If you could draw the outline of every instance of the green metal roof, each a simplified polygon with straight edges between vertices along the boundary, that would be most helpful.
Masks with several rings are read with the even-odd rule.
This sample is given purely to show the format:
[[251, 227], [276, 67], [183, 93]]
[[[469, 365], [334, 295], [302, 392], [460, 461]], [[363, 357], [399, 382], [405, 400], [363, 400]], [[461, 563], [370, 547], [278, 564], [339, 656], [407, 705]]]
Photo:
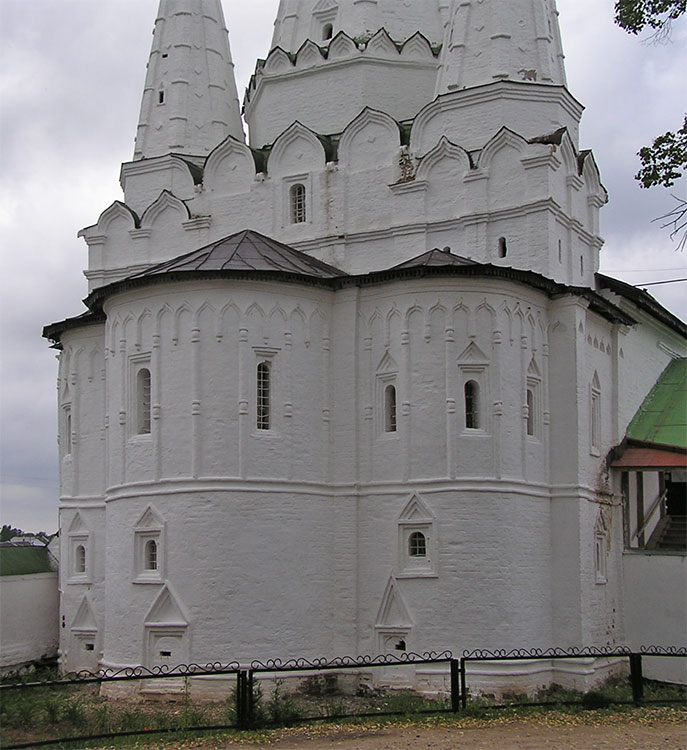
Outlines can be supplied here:
[[627, 438], [664, 445], [687, 448], [687, 359], [681, 358], [672, 361], [663, 372], [634, 417], [627, 430]]
[[32, 574], [52, 572], [53, 569], [47, 547], [19, 546], [1, 546], [0, 551], [0, 576], [28, 575]]

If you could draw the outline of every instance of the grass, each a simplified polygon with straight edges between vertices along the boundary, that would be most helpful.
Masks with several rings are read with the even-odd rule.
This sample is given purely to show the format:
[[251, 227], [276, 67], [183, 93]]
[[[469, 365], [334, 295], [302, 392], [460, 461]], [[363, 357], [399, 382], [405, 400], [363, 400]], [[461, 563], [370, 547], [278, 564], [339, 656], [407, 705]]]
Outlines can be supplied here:
[[[359, 714], [367, 714], [366, 722], [387, 721], [386, 716], [393, 715], [409, 720], [432, 713], [456, 721], [485, 721], [495, 717], [539, 715], [546, 711], [561, 711], [570, 716], [608, 712], [610, 703], [614, 714], [637, 709], [617, 704], [633, 699], [628, 678], [613, 678], [595, 690], [583, 693], [554, 685], [531, 696], [516, 693], [505, 695], [498, 703], [493, 696], [470, 698], [466, 709], [456, 716], [445, 713], [451, 708], [448, 695], [429, 698], [410, 690], [368, 689], [356, 697], [342, 693], [333, 675], [324, 680], [306, 679], [297, 692], [288, 691], [286, 682], [278, 679], [270, 682], [271, 691], [264, 693], [258, 681], [253, 685], [254, 725], [259, 731], [305, 723], [318, 725], [336, 717], [337, 725], [364, 721]], [[0, 713], [0, 748], [15, 743], [110, 733], [165, 731], [184, 733], [195, 727], [236, 725], [236, 696], [233, 690], [224, 701], [204, 702], [192, 700], [188, 687], [179, 701], [159, 703], [105, 698], [100, 695], [97, 685], [71, 686], [25, 688], [3, 692]], [[687, 687], [644, 681], [644, 699], [657, 701], [680, 700], [683, 720], [687, 706]], [[133, 739], [118, 738], [115, 743], [132, 744]], [[546, 704], [544, 708], [531, 707], [534, 701]], [[165, 736], [158, 733], [156, 743]]]

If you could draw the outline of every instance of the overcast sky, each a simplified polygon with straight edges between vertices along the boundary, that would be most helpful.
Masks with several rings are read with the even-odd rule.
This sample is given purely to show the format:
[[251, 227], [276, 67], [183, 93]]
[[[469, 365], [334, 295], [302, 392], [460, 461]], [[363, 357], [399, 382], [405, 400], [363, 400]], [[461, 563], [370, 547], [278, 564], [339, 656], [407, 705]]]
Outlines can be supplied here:
[[[120, 163], [131, 159], [146, 65], [158, 0], [0, 0], [0, 250], [3, 256], [0, 271], [0, 454], [2, 521], [32, 531], [57, 529], [56, 372], [55, 353], [41, 337], [41, 326], [82, 312], [87, 283], [81, 273], [86, 264], [86, 247], [75, 232], [95, 222], [102, 210], [121, 195], [118, 180]], [[650, 220], [671, 208], [670, 190], [642, 190], [634, 180], [637, 150], [665, 130], [678, 128], [687, 108], [684, 83], [687, 66], [687, 25], [683, 17], [673, 30], [672, 44], [646, 45], [612, 25], [613, 0], [558, 0], [569, 88], [587, 108], [582, 123], [580, 148], [593, 148], [611, 202], [602, 211], [602, 271], [632, 283], [687, 277], [685, 254], [677, 253], [666, 232]], [[278, 0], [223, 0], [241, 97], [257, 57], [267, 56]], [[687, 315], [687, 285], [678, 283], [648, 287], [659, 301], [684, 319]], [[684, 178], [671, 191], [687, 198]]]

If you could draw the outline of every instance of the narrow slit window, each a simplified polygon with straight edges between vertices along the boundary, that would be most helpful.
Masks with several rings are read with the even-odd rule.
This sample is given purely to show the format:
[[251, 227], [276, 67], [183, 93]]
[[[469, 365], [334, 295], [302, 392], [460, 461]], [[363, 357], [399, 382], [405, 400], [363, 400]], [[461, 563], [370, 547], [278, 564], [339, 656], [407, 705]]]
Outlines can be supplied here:
[[584, 260], [583, 256], [580, 256], [580, 274], [583, 275], [584, 273]]
[[505, 258], [507, 254], [507, 242], [505, 237], [500, 237], [498, 241], [498, 250], [500, 258]]
[[289, 193], [290, 197], [290, 205], [291, 223], [302, 223], [306, 222], [306, 189], [304, 185], [300, 183], [298, 183], [291, 186]]
[[160, 89], [158, 92], [158, 104], [164, 104], [165, 98], [165, 94], [164, 90]]
[[260, 362], [257, 367], [257, 423], [256, 425], [258, 430], [270, 430], [270, 365], [266, 362]]
[[590, 440], [592, 449], [597, 450], [600, 446], [600, 424], [601, 416], [600, 393], [597, 391], [592, 391], [591, 398], [591, 410], [590, 419], [591, 423], [590, 434]]
[[71, 410], [67, 409], [65, 412], [65, 454], [72, 454], [72, 419]]
[[558, 260], [559, 264], [562, 263], [562, 242], [559, 238], [558, 243]]
[[421, 532], [417, 531], [410, 534], [408, 542], [408, 553], [410, 557], [418, 558], [419, 557], [423, 558], [427, 556], [426, 536]]
[[75, 552], [75, 573], [86, 573], [86, 550], [84, 545], [77, 545]]
[[158, 548], [156, 540], [150, 540], [146, 542], [145, 549], [145, 570], [156, 571], [158, 568]]
[[151, 376], [150, 371], [146, 368], [141, 368], [137, 374], [137, 419], [136, 432], [139, 434], [149, 434], [151, 431]]
[[385, 432], [396, 432], [397, 428], [397, 416], [396, 393], [396, 389], [394, 385], [387, 385], [384, 392], [384, 408]]
[[330, 22], [323, 25], [322, 34], [322, 40], [330, 40], [333, 35], [333, 26]]
[[534, 396], [532, 389], [528, 388], [526, 394], [527, 417], [526, 422], [526, 430], [528, 436], [535, 436]]
[[465, 411], [465, 425], [467, 429], [479, 429], [480, 425], [479, 414], [479, 385], [475, 380], [470, 380], [465, 383], [464, 389]]

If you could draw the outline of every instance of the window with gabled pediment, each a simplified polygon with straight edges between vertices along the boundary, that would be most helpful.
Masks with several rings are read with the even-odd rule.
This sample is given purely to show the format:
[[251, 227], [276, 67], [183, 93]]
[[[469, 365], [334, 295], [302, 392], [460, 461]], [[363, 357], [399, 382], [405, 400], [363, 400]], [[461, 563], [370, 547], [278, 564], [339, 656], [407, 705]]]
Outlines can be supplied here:
[[160, 583], [163, 578], [164, 549], [163, 548], [165, 523], [161, 516], [153, 507], [149, 506], [140, 517], [134, 527], [134, 546], [133, 579], [135, 583]]
[[433, 577], [437, 575], [437, 560], [438, 550], [436, 538], [435, 521], [434, 515], [426, 505], [417, 495], [413, 495], [400, 514], [398, 521], [398, 578], [419, 577]]
[[377, 368], [376, 377], [375, 411], [377, 427], [376, 431], [379, 436], [394, 437], [398, 431], [397, 388], [398, 366], [387, 350]]
[[465, 349], [458, 358], [457, 362], [460, 375], [461, 399], [457, 402], [462, 404], [462, 426], [465, 435], [487, 432], [489, 424], [487, 406], [488, 380], [488, 358], [473, 340]]
[[78, 510], [69, 526], [67, 534], [67, 582], [71, 584], [89, 583], [91, 579], [92, 543], [91, 534]]
[[130, 394], [129, 400], [131, 416], [130, 425], [130, 433], [132, 437], [137, 436], [145, 437], [151, 435], [152, 421], [152, 381], [150, 359], [150, 354], [141, 354], [130, 357], [130, 384], [129, 388]]

